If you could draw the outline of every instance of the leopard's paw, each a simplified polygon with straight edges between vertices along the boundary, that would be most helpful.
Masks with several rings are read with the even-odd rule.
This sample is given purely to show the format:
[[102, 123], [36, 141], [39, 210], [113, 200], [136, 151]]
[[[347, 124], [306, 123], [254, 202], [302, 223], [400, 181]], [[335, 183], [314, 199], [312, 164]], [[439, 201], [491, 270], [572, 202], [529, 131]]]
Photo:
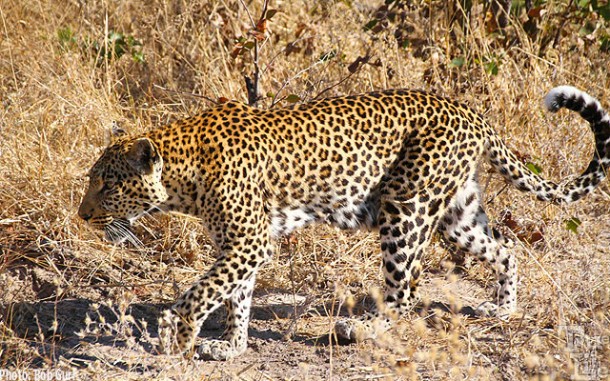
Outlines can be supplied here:
[[211, 340], [206, 340], [199, 345], [194, 356], [194, 359], [201, 360], [209, 360], [224, 361], [242, 354], [246, 349], [246, 345], [235, 346], [230, 341], [217, 339], [209, 339]]
[[388, 318], [372, 313], [367, 313], [361, 316], [344, 319], [337, 321], [335, 325], [335, 332], [339, 337], [358, 342], [371, 339], [376, 339], [391, 328], [391, 322]]
[[500, 306], [492, 302], [486, 301], [488, 302], [484, 302], [477, 307], [475, 311], [476, 315], [483, 317], [495, 317], [501, 319], [507, 319], [515, 310], [515, 308], [511, 306]]
[[159, 327], [158, 331], [160, 348], [159, 349], [160, 353], [175, 354], [184, 353], [192, 349], [195, 337], [195, 330], [192, 324], [188, 324], [188, 322], [185, 318], [181, 317], [174, 311], [172, 309], [164, 310], [159, 320]]

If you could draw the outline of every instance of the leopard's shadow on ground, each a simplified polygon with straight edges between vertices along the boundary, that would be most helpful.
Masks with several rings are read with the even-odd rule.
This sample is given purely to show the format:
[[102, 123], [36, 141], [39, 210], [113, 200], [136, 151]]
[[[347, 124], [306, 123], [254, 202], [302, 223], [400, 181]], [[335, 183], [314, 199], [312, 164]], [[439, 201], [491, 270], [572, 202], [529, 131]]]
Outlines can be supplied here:
[[[52, 301], [22, 302], [0, 305], [0, 320], [6, 322], [8, 327], [32, 349], [40, 353], [40, 360], [31, 365], [35, 368], [43, 367], [48, 358], [57, 360], [60, 356], [77, 366], [96, 360], [93, 356], [84, 355], [76, 349], [84, 343], [94, 343], [98, 345], [120, 348], [127, 346], [126, 341], [132, 338], [146, 351], [153, 355], [158, 353], [156, 346], [149, 339], [158, 337], [158, 318], [163, 310], [170, 307], [171, 303], [135, 303], [128, 305], [121, 313], [119, 305], [114, 304], [108, 305], [82, 298]], [[252, 320], [274, 320], [278, 318], [288, 318], [294, 308], [290, 305], [276, 305], [272, 306], [252, 306]], [[210, 316], [199, 334], [199, 338], [213, 338], [222, 335], [226, 310], [222, 307]], [[281, 332], [273, 330], [259, 330], [251, 327], [248, 332], [251, 337], [266, 341], [284, 340]], [[308, 345], [325, 345], [324, 341], [295, 337], [295, 341], [300, 341]], [[120, 362], [114, 365], [120, 367]]]
[[[84, 354], [77, 349], [86, 343], [116, 348], [128, 348], [127, 340], [135, 340], [143, 350], [153, 355], [159, 354], [156, 345], [150, 340], [158, 337], [158, 318], [162, 310], [171, 307], [170, 303], [134, 303], [126, 306], [122, 312], [117, 304], [108, 305], [82, 298], [52, 301], [22, 302], [0, 305], [0, 319], [7, 323], [17, 337], [21, 337], [30, 349], [40, 353], [39, 359], [29, 366], [36, 368], [43, 367], [50, 357], [55, 361], [61, 357], [79, 368], [98, 359], [94, 356]], [[296, 310], [294, 305], [286, 304], [252, 306], [252, 321], [270, 322], [279, 319], [289, 319], [293, 317]], [[312, 336], [293, 334], [290, 340], [309, 346], [350, 345], [350, 341], [343, 339], [337, 340], [333, 335], [327, 334]], [[225, 311], [223, 307], [213, 313], [205, 323], [199, 335], [200, 338], [213, 338], [221, 335], [224, 327]], [[275, 329], [258, 329], [251, 326], [248, 332], [251, 338], [266, 341], [279, 341], [286, 340], [285, 332]], [[451, 313], [451, 307], [436, 301], [428, 306], [418, 306], [415, 312], [426, 316], [432, 309]], [[339, 310], [339, 316], [348, 316], [370, 306], [371, 301], [360, 301], [358, 311], [348, 311], [344, 307]], [[328, 306], [310, 306], [307, 311], [322, 315], [333, 309]], [[458, 313], [471, 317], [475, 315], [472, 307], [463, 307]], [[114, 366], [133, 369], [133, 364], [121, 366], [121, 361], [116, 361]]]

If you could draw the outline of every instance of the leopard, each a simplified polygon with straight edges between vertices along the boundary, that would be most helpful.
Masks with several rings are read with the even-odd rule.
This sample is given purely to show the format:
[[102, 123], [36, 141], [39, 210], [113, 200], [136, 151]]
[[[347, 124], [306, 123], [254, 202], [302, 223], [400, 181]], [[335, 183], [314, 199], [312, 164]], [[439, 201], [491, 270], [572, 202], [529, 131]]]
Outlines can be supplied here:
[[[545, 179], [530, 168], [513, 152], [480, 113], [458, 101], [421, 90], [396, 89], [314, 100], [284, 107], [263, 109], [232, 100], [198, 114], [133, 136], [119, 136], [105, 149], [88, 173], [89, 182], [77, 215], [112, 241], [139, 243], [131, 224], [140, 217], [157, 212], [176, 212], [199, 217], [219, 253], [210, 268], [159, 318], [159, 350], [202, 360], [226, 360], [246, 352], [252, 300], [257, 273], [274, 255], [274, 241], [312, 223], [326, 223], [342, 229], [367, 229], [378, 233], [384, 283], [381, 302], [361, 314], [336, 317], [334, 335], [352, 341], [373, 339], [390, 329], [396, 320], [406, 315], [418, 300], [418, 288], [425, 251], [435, 235], [493, 268], [496, 280], [492, 299], [475, 308], [478, 315], [503, 318], [517, 311], [517, 266], [513, 241], [491, 226], [483, 204], [479, 173], [480, 161], [484, 161], [508, 183], [542, 201], [557, 204], [575, 202], [592, 192], [605, 178], [610, 162], [610, 117], [597, 99], [571, 86], [556, 86], [546, 96], [543, 103], [551, 113], [563, 108], [576, 112], [590, 125], [596, 147], [588, 167], [580, 174], [559, 184]], [[205, 321], [221, 305], [226, 304], [226, 327], [221, 337], [196, 340]]]

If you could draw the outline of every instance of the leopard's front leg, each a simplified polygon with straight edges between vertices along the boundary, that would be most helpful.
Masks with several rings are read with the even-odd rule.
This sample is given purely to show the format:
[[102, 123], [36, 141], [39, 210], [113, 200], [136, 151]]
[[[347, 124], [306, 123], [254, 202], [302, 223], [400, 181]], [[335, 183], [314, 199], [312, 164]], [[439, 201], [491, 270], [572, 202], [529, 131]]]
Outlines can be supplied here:
[[[248, 328], [251, 300], [256, 274], [261, 265], [269, 259], [271, 253], [270, 245], [256, 245], [255, 240], [245, 240], [249, 249], [245, 249], [221, 256], [205, 276], [191, 287], [174, 305], [171, 309], [164, 312], [159, 325], [159, 334], [162, 352], [171, 353], [179, 353], [192, 354], [198, 359], [226, 360], [239, 355], [245, 351], [247, 347]], [[222, 338], [206, 340], [196, 349], [195, 340], [203, 323], [213, 311], [222, 305], [227, 300], [228, 311], [227, 326]]]
[[214, 360], [225, 360], [242, 354], [247, 348], [248, 328], [253, 289], [254, 289], [255, 278], [253, 275], [249, 280], [242, 285], [235, 291], [230, 299], [226, 301], [227, 313], [226, 326], [223, 334], [220, 339], [213, 339], [205, 340], [197, 349], [197, 357], [203, 360], [213, 359]]
[[161, 350], [166, 353], [192, 353], [195, 348], [195, 340], [203, 323], [212, 312], [216, 310], [231, 293], [230, 284], [220, 284], [220, 267], [217, 262], [213, 268], [201, 279], [192, 286], [170, 309], [163, 311], [159, 324], [159, 335]]

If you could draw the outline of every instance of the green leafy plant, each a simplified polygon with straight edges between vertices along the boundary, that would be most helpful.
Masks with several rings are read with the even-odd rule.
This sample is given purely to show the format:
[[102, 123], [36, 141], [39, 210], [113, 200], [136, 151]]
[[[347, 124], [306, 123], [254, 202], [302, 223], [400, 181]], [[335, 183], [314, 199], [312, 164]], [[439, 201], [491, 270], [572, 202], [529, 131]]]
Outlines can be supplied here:
[[136, 62], [141, 63], [146, 62], [142, 50], [142, 44], [140, 41], [129, 35], [114, 31], [110, 31], [107, 36], [105, 41], [90, 41], [90, 48], [95, 55], [99, 63], [103, 60], [113, 61], [118, 59], [127, 54]]
[[61, 49], [64, 51], [70, 50], [77, 46], [77, 39], [74, 33], [70, 27], [58, 28], [57, 35]]
[[325, 62], [330, 60], [336, 57], [337, 56], [337, 52], [335, 50], [331, 50], [320, 55], [319, 60], [320, 61]]
[[452, 60], [450, 63], [450, 67], [459, 68], [463, 67], [466, 62], [465, 58], [462, 56], [461, 56], [453, 59]]
[[142, 43], [134, 37], [123, 33], [111, 30], [105, 38], [100, 41], [90, 37], [86, 36], [79, 38], [73, 30], [69, 27], [64, 27], [57, 30], [57, 36], [61, 50], [65, 52], [70, 50], [79, 49], [88, 55], [93, 56], [100, 65], [104, 60], [112, 61], [117, 60], [126, 55], [130, 56], [134, 62], [141, 63], [145, 63], [145, 57], [142, 50]]
[[130, 55], [135, 62], [144, 62], [144, 57], [142, 53], [142, 43], [134, 38], [133, 36], [123, 34], [123, 33], [112, 31], [108, 33], [108, 50], [104, 49], [101, 52], [110, 58], [117, 59], [126, 54]]
[[290, 103], [296, 103], [302, 100], [301, 99], [298, 95], [295, 94], [291, 94], [287, 96], [285, 100]]
[[530, 171], [537, 175], [540, 175], [542, 172], [542, 168], [538, 165], [534, 163], [530, 162], [526, 163], [527, 168], [531, 170]]
[[475, 63], [482, 65], [486, 73], [494, 76], [498, 74], [501, 63], [501, 58], [494, 54], [492, 55], [475, 59]]
[[568, 230], [576, 234], [578, 233], [578, 229], [582, 224], [581, 220], [577, 217], [573, 217], [564, 221], [567, 230]]

